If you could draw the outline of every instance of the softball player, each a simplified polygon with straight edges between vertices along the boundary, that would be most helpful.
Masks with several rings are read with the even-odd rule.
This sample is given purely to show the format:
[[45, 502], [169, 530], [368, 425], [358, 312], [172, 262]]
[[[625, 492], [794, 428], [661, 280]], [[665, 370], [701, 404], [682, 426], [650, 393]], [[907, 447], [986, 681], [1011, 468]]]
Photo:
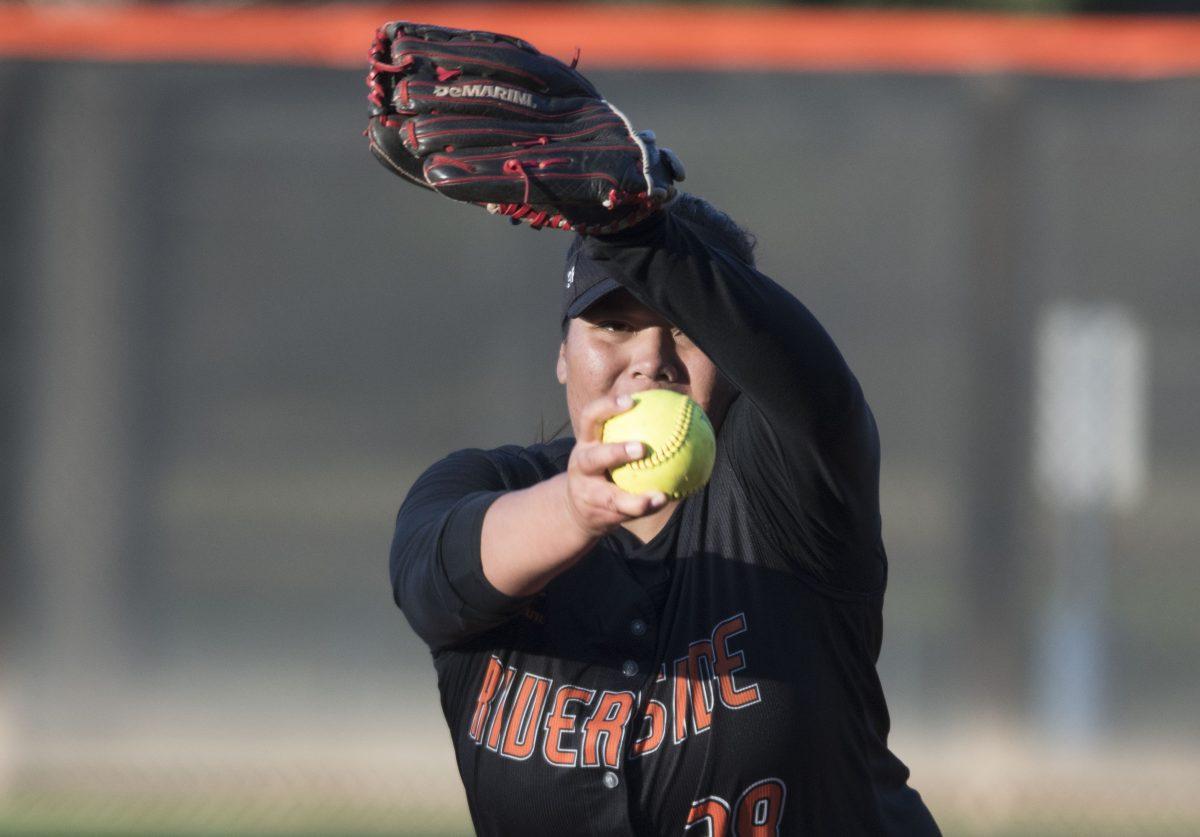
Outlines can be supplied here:
[[[887, 747], [889, 718], [876, 670], [887, 567], [879, 520], [879, 436], [862, 391], [827, 332], [793, 295], [755, 269], [751, 239], [711, 204], [673, 190], [683, 168], [612, 108], [573, 77], [557, 108], [545, 109], [545, 85], [519, 89], [514, 79], [549, 78], [568, 69], [513, 38], [393, 23], [380, 32], [372, 74], [372, 148], [391, 169], [436, 190], [542, 226], [577, 229], [563, 273], [563, 337], [556, 364], [574, 436], [528, 446], [460, 450], [433, 465], [414, 483], [399, 512], [389, 561], [395, 601], [432, 653], [445, 714], [475, 828], [485, 835], [926, 835], [939, 833], [902, 763]], [[717, 431], [716, 463], [708, 486], [680, 500], [623, 493], [606, 476], [611, 467], [642, 457], [642, 449], [600, 442], [601, 423], [629, 406], [632, 392], [669, 388], [697, 400]], [[608, 190], [604, 212], [566, 192], [586, 176]], [[639, 193], [610, 185], [643, 176]], [[548, 111], [584, 122], [548, 125]], [[494, 143], [531, 134], [546, 139]]]

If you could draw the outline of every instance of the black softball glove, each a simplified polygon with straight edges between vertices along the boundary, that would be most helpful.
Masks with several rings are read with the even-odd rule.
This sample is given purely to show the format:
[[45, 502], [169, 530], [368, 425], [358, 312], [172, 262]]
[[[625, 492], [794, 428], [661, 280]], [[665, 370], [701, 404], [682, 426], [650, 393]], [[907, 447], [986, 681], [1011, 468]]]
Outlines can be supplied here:
[[600, 96], [592, 84], [575, 69], [514, 37], [488, 32], [463, 30], [406, 22], [391, 22], [378, 31], [370, 52], [368, 136], [372, 153], [395, 174], [456, 200], [472, 203], [539, 228], [546, 226], [585, 233], [616, 232], [644, 219], [674, 195], [674, 182], [685, 179], [682, 165], [670, 150], [658, 148], [652, 131], [635, 132], [624, 115]]

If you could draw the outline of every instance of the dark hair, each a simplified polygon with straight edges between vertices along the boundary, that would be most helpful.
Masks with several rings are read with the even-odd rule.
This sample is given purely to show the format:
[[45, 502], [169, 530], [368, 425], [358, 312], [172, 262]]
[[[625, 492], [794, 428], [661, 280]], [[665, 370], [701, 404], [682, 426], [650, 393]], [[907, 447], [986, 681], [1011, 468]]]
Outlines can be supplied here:
[[[669, 205], [667, 211], [684, 221], [713, 235], [715, 245], [728, 251], [751, 267], [755, 266], [754, 251], [757, 245], [757, 237], [734, 221], [728, 214], [703, 198], [681, 191]], [[561, 326], [561, 339], [566, 340], [570, 319], [563, 319]]]

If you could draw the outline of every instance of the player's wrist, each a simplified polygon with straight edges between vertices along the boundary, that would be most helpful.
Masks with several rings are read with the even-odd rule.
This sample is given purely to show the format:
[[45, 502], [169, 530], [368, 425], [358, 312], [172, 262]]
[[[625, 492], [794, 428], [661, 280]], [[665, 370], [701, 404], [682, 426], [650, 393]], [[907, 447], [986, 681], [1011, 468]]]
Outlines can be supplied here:
[[661, 241], [666, 234], [670, 203], [657, 209], [634, 225], [618, 231], [586, 235], [585, 239], [594, 239], [597, 244], [608, 246], [643, 246], [654, 245]]
[[559, 525], [582, 541], [582, 547], [585, 551], [610, 531], [612, 527], [605, 527], [588, 518], [573, 493], [570, 474], [564, 472], [543, 483], [552, 493]]
[[560, 487], [556, 482], [561, 475], [527, 488], [506, 492], [490, 506], [483, 522], [481, 550], [481, 561], [485, 575], [493, 587], [510, 596], [527, 596], [538, 592], [553, 578], [567, 569], [595, 543], [596, 539], [580, 531], [564, 514]]

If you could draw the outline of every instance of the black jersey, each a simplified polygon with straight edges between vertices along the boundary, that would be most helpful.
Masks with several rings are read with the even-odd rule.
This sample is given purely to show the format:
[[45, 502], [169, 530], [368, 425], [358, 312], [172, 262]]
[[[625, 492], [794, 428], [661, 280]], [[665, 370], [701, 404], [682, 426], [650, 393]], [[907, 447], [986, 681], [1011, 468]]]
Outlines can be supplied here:
[[480, 539], [485, 510], [500, 493], [530, 486], [564, 471], [574, 440], [453, 453], [417, 479], [400, 511], [390, 559], [395, 600], [432, 651], [444, 710], [476, 831], [488, 835], [922, 835], [939, 833], [902, 764], [887, 748], [888, 714], [875, 667], [881, 645], [881, 611], [887, 571], [878, 510], [878, 436], [860, 388], [830, 338], [806, 308], [781, 286], [704, 240], [702, 231], [671, 215], [619, 236], [586, 239], [584, 249], [636, 297], [685, 332], [739, 390], [719, 429], [716, 462], [709, 486], [681, 502], [662, 531], [646, 545], [620, 527], [534, 597], [511, 598], [494, 589], [481, 572]]

